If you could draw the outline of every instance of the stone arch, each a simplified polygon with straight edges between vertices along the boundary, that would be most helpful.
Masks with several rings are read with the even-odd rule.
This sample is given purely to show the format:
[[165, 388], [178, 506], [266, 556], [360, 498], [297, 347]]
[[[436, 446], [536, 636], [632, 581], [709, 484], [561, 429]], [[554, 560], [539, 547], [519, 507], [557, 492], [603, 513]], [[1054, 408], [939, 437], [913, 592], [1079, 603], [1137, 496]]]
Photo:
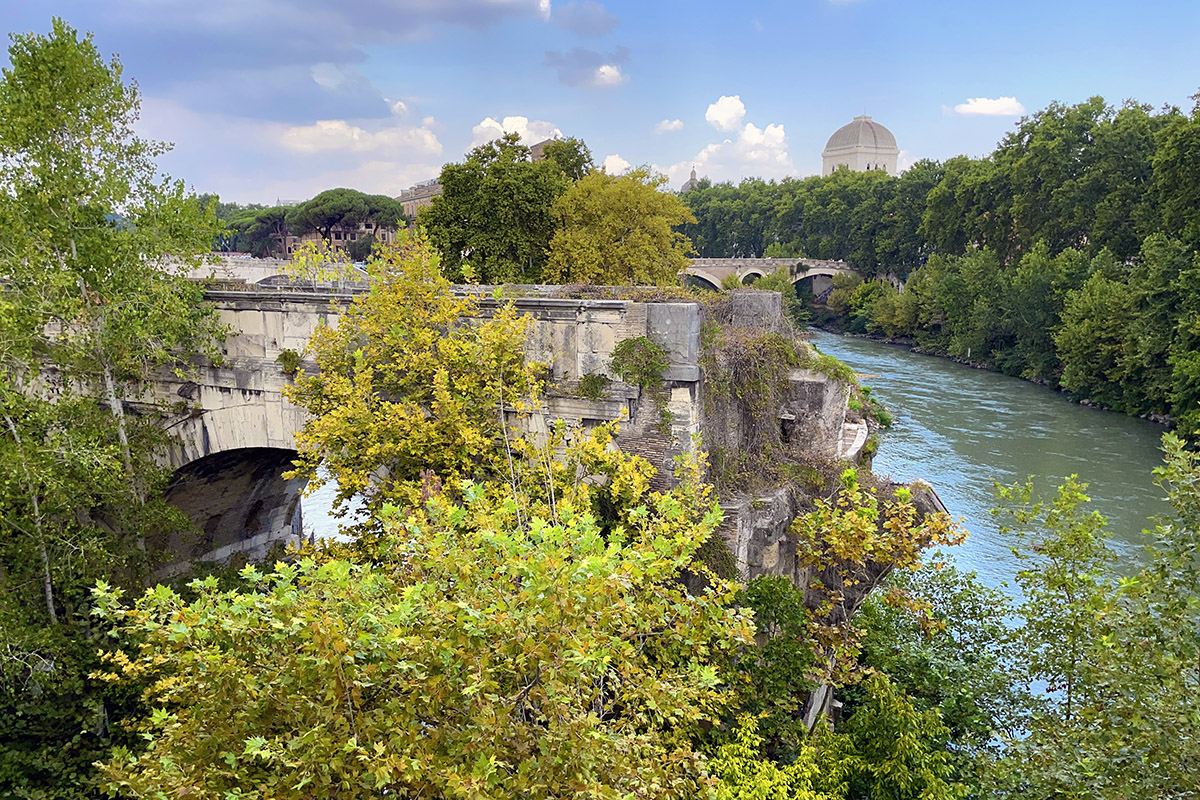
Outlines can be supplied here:
[[815, 302], [824, 302], [833, 287], [833, 272], [829, 270], [811, 270], [796, 277], [793, 282], [798, 294], [808, 294], [812, 296]]
[[189, 534], [176, 532], [166, 541], [157, 541], [149, 543], [168, 552], [167, 561], [179, 566], [198, 561], [226, 562], [239, 556], [252, 560], [261, 559], [274, 545], [298, 543], [304, 535], [300, 498], [307, 479], [282, 477], [292, 467], [297, 454], [292, 448], [248, 447], [217, 452], [192, 461], [175, 471], [164, 498], [185, 513], [198, 530]]
[[687, 270], [685, 281], [686, 285], [716, 291], [720, 289], [721, 281], [716, 275], [706, 270], [693, 267]]
[[186, 395], [187, 383], [178, 393], [192, 402], [194, 408], [168, 427], [177, 440], [166, 459], [167, 465], [178, 470], [196, 460], [225, 451], [249, 448], [267, 448], [294, 449], [295, 435], [304, 425], [304, 413], [285, 399], [277, 389], [243, 389], [222, 385], [216, 381], [209, 381], [203, 386], [191, 384], [196, 389]]
[[154, 543], [172, 566], [163, 569], [164, 577], [196, 561], [226, 562], [233, 557], [262, 558], [275, 544], [299, 541], [303, 521], [299, 503], [305, 480], [283, 480], [282, 473], [290, 469], [296, 456], [295, 435], [303, 426], [305, 415], [282, 396], [281, 389], [287, 378], [272, 359], [232, 359], [222, 368], [206, 367], [186, 383], [163, 382], [163, 389], [189, 407], [167, 427], [176, 440], [162, 460], [174, 473], [165, 498], [187, 515], [199, 532]]
[[763, 270], [753, 268], [744, 271], [739, 276], [740, 282], [744, 285], [750, 285], [755, 280], [765, 277]]

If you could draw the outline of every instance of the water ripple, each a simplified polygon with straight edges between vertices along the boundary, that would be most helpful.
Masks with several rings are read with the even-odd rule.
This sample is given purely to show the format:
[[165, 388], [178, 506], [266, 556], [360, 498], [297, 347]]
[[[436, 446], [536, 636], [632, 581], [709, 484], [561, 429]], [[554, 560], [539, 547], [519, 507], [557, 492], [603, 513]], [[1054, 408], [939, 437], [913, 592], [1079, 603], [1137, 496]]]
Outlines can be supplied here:
[[976, 570], [985, 582], [995, 586], [1010, 581], [1017, 565], [1008, 541], [1002, 538], [990, 511], [995, 504], [993, 484], [1022, 481], [1030, 475], [1046, 494], [1066, 476], [1074, 473], [1088, 483], [1092, 506], [1109, 518], [1114, 543], [1124, 558], [1135, 559], [1148, 516], [1165, 513], [1168, 509], [1151, 478], [1151, 470], [1161, 462], [1159, 442], [1163, 429], [1149, 422], [1078, 406], [1060, 393], [1013, 378], [968, 368], [943, 359], [913, 354], [905, 348], [814, 331], [813, 340], [822, 351], [840, 358], [862, 375], [876, 397], [891, 409], [896, 423], [886, 435], [874, 462], [876, 471], [898, 480], [925, 479], [931, 483], [954, 515], [962, 517], [973, 536], [954, 555], [960, 566]]

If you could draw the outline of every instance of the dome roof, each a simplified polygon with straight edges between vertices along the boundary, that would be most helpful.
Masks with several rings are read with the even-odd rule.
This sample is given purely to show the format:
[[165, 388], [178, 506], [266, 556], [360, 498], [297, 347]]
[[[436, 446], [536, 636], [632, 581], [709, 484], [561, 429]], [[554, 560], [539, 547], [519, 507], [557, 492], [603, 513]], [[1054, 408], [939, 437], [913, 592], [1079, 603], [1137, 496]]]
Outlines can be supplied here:
[[883, 149], [897, 149], [896, 139], [886, 127], [874, 121], [867, 115], [857, 116], [848, 124], [838, 129], [828, 140], [825, 151], [860, 146]]

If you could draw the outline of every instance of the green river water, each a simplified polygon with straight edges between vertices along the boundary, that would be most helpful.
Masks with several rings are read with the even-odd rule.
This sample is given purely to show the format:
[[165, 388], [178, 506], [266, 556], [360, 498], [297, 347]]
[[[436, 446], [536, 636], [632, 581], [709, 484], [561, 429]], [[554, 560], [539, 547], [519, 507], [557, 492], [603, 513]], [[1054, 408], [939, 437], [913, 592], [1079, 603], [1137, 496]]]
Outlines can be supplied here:
[[902, 482], [921, 478], [932, 484], [951, 513], [963, 519], [972, 536], [950, 554], [960, 567], [975, 570], [986, 585], [1010, 584], [1017, 562], [989, 511], [995, 504], [994, 483], [1011, 484], [1032, 476], [1036, 487], [1047, 497], [1066, 475], [1075, 474], [1088, 483], [1091, 506], [1109, 518], [1111, 539], [1126, 564], [1137, 560], [1148, 517], [1170, 510], [1152, 479], [1151, 470], [1161, 462], [1159, 443], [1164, 427], [1147, 421], [1080, 406], [1062, 394], [1022, 380], [975, 369], [945, 359], [911, 353], [908, 348], [812, 330], [810, 339], [821, 351], [835, 356], [850, 365], [896, 417], [893, 427], [885, 432], [873, 465], [876, 472]]

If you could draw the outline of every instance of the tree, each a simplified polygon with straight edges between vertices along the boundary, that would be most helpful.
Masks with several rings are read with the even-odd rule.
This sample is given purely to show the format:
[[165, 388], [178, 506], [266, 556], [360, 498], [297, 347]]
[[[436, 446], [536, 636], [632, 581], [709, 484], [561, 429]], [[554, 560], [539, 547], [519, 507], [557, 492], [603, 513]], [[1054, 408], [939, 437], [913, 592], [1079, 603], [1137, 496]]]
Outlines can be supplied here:
[[[946, 742], [957, 781], [979, 785], [981, 771], [998, 753], [997, 743], [1001, 736], [1015, 736], [1022, 728], [1029, 697], [1019, 686], [1021, 657], [1013, 646], [1007, 621], [1015, 614], [1011, 600], [1004, 592], [981, 585], [973, 573], [963, 573], [952, 566], [937, 562], [917, 570], [894, 572], [882, 587], [868, 598], [859, 617], [864, 633], [861, 657], [863, 665], [886, 675], [899, 693], [918, 711], [936, 710], [947, 729]], [[843, 691], [844, 711], [853, 714], [863, 696], [855, 687]]]
[[109, 721], [119, 721], [133, 706], [88, 679], [104, 631], [90, 619], [86, 585], [100, 576], [133, 587], [154, 563], [153, 536], [186, 529], [187, 522], [160, 500], [165, 475], [153, 459], [166, 442], [157, 407], [145, 397], [151, 377], [159, 370], [185, 371], [193, 355], [214, 353], [220, 329], [215, 313], [201, 302], [203, 288], [184, 279], [185, 270], [201, 265], [219, 229], [211, 209], [185, 193], [182, 183], [158, 177], [153, 159], [167, 148], [133, 135], [138, 93], [124, 82], [118, 60], [104, 61], [91, 40], [56, 18], [48, 35], [14, 35], [0, 83], [0, 268], [5, 279], [0, 297], [0, 518], [0, 634], [4, 636], [4, 692], [0, 697], [0, 783], [38, 787], [49, 797], [82, 797], [92, 786], [91, 764], [109, 743]]
[[1080, 288], [1068, 293], [1065, 299], [1060, 326], [1053, 337], [1063, 366], [1061, 385], [1072, 393], [1118, 409], [1126, 409], [1123, 385], [1129, 381], [1129, 366], [1132, 360], [1131, 329], [1134, 312], [1131, 294], [1123, 282], [1113, 279], [1111, 270], [1101, 267], [1101, 263], [1112, 263], [1103, 255], [1098, 257], [1092, 273]]
[[[258, 798], [362, 797], [692, 797], [702, 789], [703, 763], [690, 744], [702, 725], [716, 719], [729, 696], [719, 683], [718, 666], [733, 650], [751, 643], [751, 619], [732, 609], [733, 585], [716, 579], [703, 594], [690, 595], [679, 578], [721, 517], [693, 463], [676, 489], [661, 494], [641, 491], [624, 516], [629, 525], [606, 532], [588, 510], [594, 486], [587, 479], [564, 485], [558, 499], [518, 521], [510, 494], [494, 485], [464, 483], [460, 505], [426, 482], [430, 498], [408, 511], [382, 509], [379, 545], [364, 563], [319, 556], [243, 574], [250, 591], [221, 592], [215, 580], [193, 583], [191, 601], [165, 588], [147, 593], [125, 611], [116, 592], [100, 591], [107, 618], [119, 623], [128, 648], [110, 658], [108, 679], [122, 684], [132, 678], [152, 681], [147, 696], [156, 709], [144, 729], [149, 744], [143, 753], [120, 752], [102, 768], [113, 792]], [[587, 460], [603, 440], [567, 446], [568, 461]], [[641, 472], [637, 457], [617, 455], [622, 473]]]
[[1165, 465], [1155, 470], [1157, 482], [1166, 489], [1175, 513], [1148, 531], [1143, 566], [1130, 576], [1113, 569], [1114, 556], [1106, 541], [1105, 520], [1084, 507], [1084, 487], [1071, 477], [1051, 502], [1030, 504], [1028, 487], [1017, 487], [1006, 494], [1017, 505], [1010, 517], [1036, 549], [1017, 578], [1027, 598], [1020, 608], [1024, 621], [1014, 634], [1021, 663], [1029, 666], [1025, 679], [1035, 695], [1026, 709], [1027, 727], [1004, 741], [1005, 749], [990, 775], [991, 788], [1001, 796], [1040, 798], [1086, 796], [1106, 800], [1129, 797], [1184, 798], [1200, 792], [1200, 749], [1195, 734], [1200, 718], [1194, 699], [1200, 650], [1200, 599], [1196, 591], [1200, 570], [1196, 555], [1200, 545], [1200, 460], [1175, 435], [1164, 435]]
[[286, 243], [289, 232], [286, 216], [293, 210], [291, 206], [277, 206], [258, 210], [248, 210], [239, 214], [230, 221], [230, 227], [238, 231], [238, 244], [256, 257], [266, 257], [287, 258]]
[[504, 410], [537, 397], [540, 386], [536, 364], [526, 364], [523, 353], [525, 321], [508, 308], [478, 326], [467, 321], [479, 311], [475, 297], [455, 297], [428, 240], [418, 232], [398, 246], [381, 250], [368, 264], [374, 285], [372, 293], [356, 296], [336, 328], [320, 327], [309, 344], [319, 372], [299, 375], [287, 392], [290, 400], [313, 415], [297, 436], [300, 470], [313, 481], [337, 480], [339, 502], [365, 494], [368, 509], [377, 513], [387, 503], [412, 504], [420, 500], [423, 470], [456, 487], [463, 480], [492, 480], [510, 473], [508, 448], [515, 435], [508, 431]]
[[881, 501], [879, 489], [864, 483], [857, 470], [852, 468], [842, 472], [840, 489], [831, 498], [815, 500], [813, 510], [796, 516], [788, 529], [801, 545], [801, 563], [810, 568], [807, 600], [811, 613], [810, 634], [821, 660], [819, 676], [835, 684], [852, 673], [862, 633], [853, 617], [871, 589], [895, 570], [917, 569], [922, 552], [929, 547], [962, 543], [966, 535], [945, 512], [923, 513], [917, 507], [909, 487], [891, 487]]
[[690, 241], [672, 228], [696, 220], [677, 196], [658, 190], [667, 179], [641, 167], [618, 177], [595, 171], [582, 178], [555, 202], [552, 212], [558, 227], [550, 243], [545, 279], [551, 282], [626, 285], [665, 285], [678, 283], [678, 275], [688, 267], [688, 255], [692, 250]]
[[287, 212], [286, 222], [290, 232], [295, 235], [301, 235], [312, 232], [318, 233], [322, 239], [330, 240], [333, 227], [355, 227], [368, 220], [372, 207], [367, 195], [352, 189], [338, 188], [323, 191], [311, 199], [294, 207]]
[[581, 139], [569, 138], [551, 141], [545, 144], [542, 151], [544, 159], [552, 163], [572, 182], [580, 180], [594, 169], [593, 157], [589, 149]]
[[569, 178], [555, 161], [532, 162], [530, 153], [515, 134], [511, 134], [473, 149], [462, 164], [445, 164], [439, 178], [444, 191], [426, 208], [422, 209], [418, 218], [428, 231], [429, 239], [440, 253], [445, 276], [455, 281], [470, 280], [491, 283], [540, 281], [555, 223], [550, 207], [569, 186]]
[[242, 252], [241, 231], [238, 222], [245, 218], [252, 218], [256, 212], [263, 210], [265, 206], [255, 203], [244, 205], [233, 202], [222, 202], [217, 194], [206, 193], [196, 196], [195, 201], [202, 209], [211, 208], [218, 222], [221, 226], [221, 230], [214, 240], [213, 251]]
[[846, 797], [845, 772], [838, 769], [829, 769], [828, 759], [822, 759], [820, 750], [810, 742], [805, 743], [791, 762], [781, 765], [762, 755], [764, 742], [758, 731], [758, 723], [754, 716], [747, 714], [739, 718], [737, 728], [732, 740], [719, 748], [710, 763], [712, 774], [721, 781], [716, 788], [716, 800], [744, 800], [748, 798], [762, 798], [772, 800], [842, 800]]

